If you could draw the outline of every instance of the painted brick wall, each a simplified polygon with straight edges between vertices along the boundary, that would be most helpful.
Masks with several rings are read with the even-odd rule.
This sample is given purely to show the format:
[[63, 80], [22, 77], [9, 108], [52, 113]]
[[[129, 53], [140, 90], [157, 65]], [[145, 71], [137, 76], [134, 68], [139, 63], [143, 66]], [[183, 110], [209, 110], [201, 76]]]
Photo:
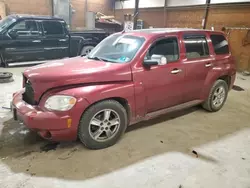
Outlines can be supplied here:
[[[222, 27], [246, 27], [250, 28], [250, 4], [245, 4], [240, 6], [236, 6], [232, 4], [222, 7], [214, 7], [212, 6], [209, 12], [207, 26], [209, 30], [213, 26], [217, 30], [221, 30]], [[202, 20], [205, 12], [204, 8], [200, 7], [189, 7], [187, 8], [181, 7], [176, 8], [168, 9], [166, 13], [166, 23], [165, 23], [167, 27], [179, 27], [202, 28]], [[229, 41], [231, 45], [233, 54], [237, 60], [237, 69], [241, 71], [246, 70], [250, 71], [250, 45], [244, 46], [243, 47], [242, 42], [243, 38], [247, 35], [247, 30], [230, 30]], [[148, 8], [146, 9], [140, 9], [139, 18], [145, 21], [145, 27], [151, 26], [156, 27], [164, 27], [164, 13], [163, 8]], [[125, 9], [123, 10], [116, 10], [115, 16], [118, 20], [123, 21], [123, 15], [127, 13], [133, 13], [133, 9]]]
[[[0, 0], [6, 4], [7, 13], [10, 14], [16, 13], [19, 14], [26, 14], [45, 15], [51, 15], [52, 13], [52, 5], [51, 0]], [[72, 18], [72, 22], [73, 28], [82, 27], [84, 27], [84, 19], [85, 13], [84, 15], [85, 7], [85, 0], [71, 0], [71, 3], [73, 7], [76, 11]], [[105, 14], [109, 14], [112, 13], [110, 5], [109, 0], [88, 0], [88, 10], [91, 11], [97, 12], [97, 11], [101, 12]]]
[[[85, 8], [85, 0], [71, 0], [72, 5], [74, 10], [76, 11], [72, 18], [72, 24], [73, 28], [80, 28], [85, 26], [85, 16], [84, 12]], [[113, 12], [109, 9], [111, 8], [109, 5], [109, 0], [88, 0], [88, 11], [99, 12], [101, 12], [105, 14], [109, 14]]]
[[51, 15], [51, 1], [49, 0], [0, 0], [4, 2], [5, 2], [8, 15], [9, 14], [17, 13], [22, 14], [32, 14], [47, 15]]

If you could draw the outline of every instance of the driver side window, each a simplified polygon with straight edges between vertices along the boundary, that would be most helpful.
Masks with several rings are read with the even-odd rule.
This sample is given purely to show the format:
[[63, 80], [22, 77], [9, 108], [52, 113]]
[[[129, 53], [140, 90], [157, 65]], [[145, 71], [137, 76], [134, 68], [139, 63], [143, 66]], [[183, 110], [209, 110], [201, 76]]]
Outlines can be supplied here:
[[178, 41], [176, 37], [174, 37], [170, 38], [162, 39], [153, 44], [149, 50], [147, 54], [145, 59], [151, 59], [153, 55], [158, 55], [159, 57], [163, 56], [166, 57], [168, 62], [173, 62], [178, 60], [179, 58], [179, 52]]
[[14, 26], [11, 30], [15, 32], [16, 32], [17, 36], [35, 36], [39, 35], [39, 33], [37, 25], [35, 21], [31, 20], [25, 20], [20, 22], [15, 25]]

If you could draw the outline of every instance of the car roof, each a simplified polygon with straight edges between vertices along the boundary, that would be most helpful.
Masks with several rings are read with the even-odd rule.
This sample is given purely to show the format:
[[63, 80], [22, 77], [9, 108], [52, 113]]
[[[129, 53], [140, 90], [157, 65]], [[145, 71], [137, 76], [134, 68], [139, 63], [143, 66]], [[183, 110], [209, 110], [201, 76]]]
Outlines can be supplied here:
[[134, 30], [126, 32], [124, 33], [132, 34], [132, 35], [150, 37], [148, 36], [153, 36], [161, 34], [177, 33], [182, 32], [193, 32], [197, 33], [202, 32], [207, 32], [214, 33], [223, 34], [223, 32], [217, 31], [208, 30], [202, 29], [184, 28], [154, 28], [150, 29], [146, 29]]
[[13, 14], [9, 16], [22, 19], [31, 19], [46, 20], [54, 20], [65, 21], [61, 18], [50, 16], [41, 15], [37, 15], [21, 14]]

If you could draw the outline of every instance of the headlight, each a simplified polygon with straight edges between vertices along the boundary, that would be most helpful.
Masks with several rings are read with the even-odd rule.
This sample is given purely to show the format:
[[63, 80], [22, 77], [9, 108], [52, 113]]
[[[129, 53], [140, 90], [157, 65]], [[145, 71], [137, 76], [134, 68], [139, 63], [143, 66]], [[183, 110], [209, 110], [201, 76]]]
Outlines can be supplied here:
[[45, 104], [45, 108], [49, 109], [47, 110], [65, 111], [70, 110], [76, 103], [76, 98], [72, 97], [73, 96], [59, 95], [55, 95], [50, 97], [46, 100]]

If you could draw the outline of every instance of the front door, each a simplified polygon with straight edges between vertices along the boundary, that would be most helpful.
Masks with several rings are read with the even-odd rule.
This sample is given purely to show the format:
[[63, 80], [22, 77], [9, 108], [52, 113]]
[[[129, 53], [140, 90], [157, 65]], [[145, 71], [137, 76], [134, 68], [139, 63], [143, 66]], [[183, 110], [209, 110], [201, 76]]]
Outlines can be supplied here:
[[45, 20], [40, 22], [41, 26], [43, 29], [43, 33], [44, 37], [42, 41], [44, 48], [45, 54], [45, 58], [48, 59], [57, 59], [70, 56], [69, 55], [69, 36], [68, 34], [63, 27], [65, 23], [63, 21], [57, 20]]
[[179, 59], [180, 55], [179, 54], [179, 44], [178, 40], [176, 36], [165, 38], [158, 40], [154, 43], [153, 43], [148, 52], [145, 59], [149, 59], [156, 58], [164, 55], [167, 59], [167, 63], [159, 65], [153, 66], [150, 68], [143, 68], [143, 71], [136, 73], [136, 82], [139, 81], [144, 88], [146, 101], [146, 106], [145, 113], [148, 113], [180, 104], [182, 100], [182, 88], [184, 83], [185, 71], [183, 63]]
[[5, 50], [5, 60], [8, 62], [31, 61], [38, 60], [43, 56], [42, 38], [41, 33], [38, 26], [36, 21], [32, 20], [22, 20], [15, 25], [8, 31], [7, 35], [10, 35], [10, 40], [7, 42]]
[[183, 102], [187, 102], [201, 99], [201, 95], [203, 91], [205, 84], [205, 82], [209, 72], [212, 68], [214, 59], [210, 54], [211, 49], [209, 49], [207, 38], [205, 34], [193, 35], [194, 34], [183, 35], [183, 41], [185, 46], [186, 58], [182, 61], [185, 66], [186, 73], [185, 80], [185, 88], [183, 92], [184, 95]]

